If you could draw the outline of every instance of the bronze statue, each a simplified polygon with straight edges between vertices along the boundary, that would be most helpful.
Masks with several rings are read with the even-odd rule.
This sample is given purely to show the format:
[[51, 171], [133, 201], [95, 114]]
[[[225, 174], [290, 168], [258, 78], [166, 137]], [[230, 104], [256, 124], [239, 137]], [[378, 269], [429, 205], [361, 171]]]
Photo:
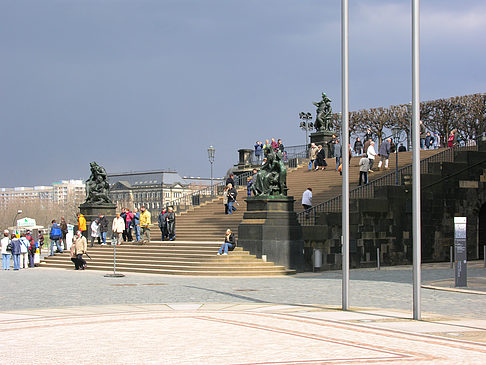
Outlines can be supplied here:
[[316, 131], [330, 131], [332, 128], [332, 116], [331, 99], [329, 99], [325, 93], [322, 93], [322, 100], [317, 102], [312, 103], [317, 107], [316, 114], [315, 125]]
[[109, 196], [109, 185], [107, 179], [107, 175], [106, 170], [95, 162], [91, 162], [90, 165], [91, 173], [90, 177], [86, 182], [86, 199], [85, 203], [97, 204], [101, 204], [108, 203], [113, 204]]
[[282, 159], [282, 153], [279, 151], [275, 152], [270, 146], [265, 146], [264, 153], [266, 160], [261, 169], [257, 174], [251, 188], [254, 195], [257, 196], [270, 196], [287, 195], [286, 177], [287, 171]]

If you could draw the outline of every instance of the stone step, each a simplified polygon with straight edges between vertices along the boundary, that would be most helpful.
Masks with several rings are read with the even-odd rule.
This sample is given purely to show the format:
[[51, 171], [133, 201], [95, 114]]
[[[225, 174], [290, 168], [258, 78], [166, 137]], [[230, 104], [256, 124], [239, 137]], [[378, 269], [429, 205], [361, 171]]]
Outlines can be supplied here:
[[[224, 270], [195, 271], [193, 270], [170, 270], [161, 268], [133, 267], [124, 267], [122, 268], [117, 268], [117, 272], [125, 272], [146, 273], [159, 274], [182, 275], [213, 276], [273, 276], [292, 275], [296, 273], [295, 271], [282, 268], [275, 268], [272, 270], [262, 270], [258, 269], [254, 270], [250, 270], [246, 268], [242, 269]], [[52, 264], [48, 266], [43, 263], [40, 266], [50, 268], [61, 268], [73, 270], [73, 263], [59, 264]], [[88, 270], [110, 271], [112, 267], [96, 265], [88, 265], [87, 271]]]

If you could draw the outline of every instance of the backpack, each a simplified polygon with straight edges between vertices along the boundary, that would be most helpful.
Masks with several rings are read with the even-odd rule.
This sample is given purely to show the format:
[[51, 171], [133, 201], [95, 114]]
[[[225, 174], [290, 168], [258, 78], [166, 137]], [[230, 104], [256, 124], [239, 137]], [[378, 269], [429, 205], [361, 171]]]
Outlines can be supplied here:
[[59, 240], [61, 237], [61, 228], [56, 224], [54, 224], [51, 229], [50, 238], [52, 240]]

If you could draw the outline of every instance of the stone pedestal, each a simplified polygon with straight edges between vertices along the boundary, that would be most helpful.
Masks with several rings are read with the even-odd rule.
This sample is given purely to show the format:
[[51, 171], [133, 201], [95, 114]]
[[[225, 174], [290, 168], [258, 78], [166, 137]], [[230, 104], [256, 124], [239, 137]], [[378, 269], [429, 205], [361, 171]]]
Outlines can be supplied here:
[[247, 210], [244, 214], [243, 220], [240, 224], [238, 230], [238, 245], [261, 259], [264, 254], [267, 260], [286, 267], [300, 272], [304, 271], [304, 254], [303, 256], [304, 243], [302, 237], [302, 228], [298, 222], [296, 213], [293, 211], [294, 201], [293, 197], [264, 198], [256, 197], [250, 197], [246, 199], [247, 205]]
[[108, 227], [107, 238], [112, 237], [112, 222], [116, 215], [116, 204], [98, 204], [84, 203], [79, 206], [81, 214], [83, 214], [85, 218], [87, 223], [89, 241], [91, 238], [91, 231], [90, 226], [93, 220], [97, 219], [100, 214], [103, 214], [106, 218], [108, 222]]
[[326, 158], [333, 157], [333, 145], [331, 145], [332, 137], [335, 132], [331, 131], [321, 131], [317, 132], [311, 133], [310, 138], [311, 143], [315, 143], [316, 146], [321, 145], [322, 145], [326, 152]]

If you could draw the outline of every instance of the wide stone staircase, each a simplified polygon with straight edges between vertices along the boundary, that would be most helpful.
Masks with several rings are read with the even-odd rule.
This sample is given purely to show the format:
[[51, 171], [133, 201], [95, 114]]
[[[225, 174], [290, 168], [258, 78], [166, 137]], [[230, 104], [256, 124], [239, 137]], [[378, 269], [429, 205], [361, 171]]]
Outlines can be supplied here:
[[[298, 168], [289, 173], [287, 177], [288, 195], [295, 197], [294, 210], [298, 212], [303, 211], [301, 200], [303, 192], [310, 186], [313, 192], [313, 205], [317, 205], [338, 196], [342, 193], [342, 177], [336, 170], [336, 163], [334, 158], [330, 158], [325, 160], [328, 164], [326, 170], [312, 171], [308, 171], [307, 164], [303, 164]], [[378, 157], [375, 161], [373, 168], [374, 172], [368, 174], [369, 181], [376, 179], [394, 170], [396, 165], [395, 154], [391, 154], [389, 161], [389, 169], [378, 169]], [[350, 172], [349, 176], [350, 188], [357, 187], [359, 180], [359, 163], [360, 157], [352, 157], [350, 165]], [[411, 164], [412, 160], [412, 152], [400, 152], [398, 155], [399, 159], [398, 164], [399, 168]], [[433, 150], [422, 150], [420, 158], [423, 159], [438, 153], [444, 149], [437, 149]]]
[[[177, 215], [176, 222], [176, 240], [171, 242], [160, 241], [160, 232], [156, 223], [158, 212], [152, 212], [153, 227], [151, 233], [153, 243], [144, 246], [125, 244], [117, 247], [117, 270], [123, 272], [134, 272], [185, 275], [227, 275], [231, 276], [250, 275], [288, 275], [296, 272], [259, 259], [238, 247], [227, 256], [216, 256], [216, 252], [223, 241], [226, 229], [230, 228], [237, 237], [238, 227], [246, 210], [246, 187], [238, 189], [238, 210], [231, 215], [225, 215], [222, 197], [216, 197]], [[313, 204], [316, 205], [341, 194], [341, 175], [335, 171], [335, 159], [327, 159], [328, 167], [323, 171], [307, 171], [307, 164], [304, 162], [294, 169], [289, 169], [287, 178], [288, 194], [295, 197], [294, 209], [298, 212], [302, 211], [301, 196], [307, 187], [313, 187]], [[113, 249], [109, 246], [97, 246], [88, 250], [92, 260], [88, 260], [88, 269], [109, 271], [113, 266]], [[67, 253], [44, 259], [41, 266], [74, 269]], [[359, 157], [353, 157], [350, 166], [350, 186], [357, 186], [359, 175]], [[384, 175], [395, 168], [395, 155], [390, 155], [389, 170], [378, 171], [376, 162], [374, 172], [369, 174], [370, 181]], [[399, 167], [411, 164], [412, 152], [401, 152], [399, 156]], [[421, 151], [421, 158], [429, 157], [441, 150]]]
[[[216, 253], [220, 246], [220, 242], [196, 242], [180, 241], [176, 243], [154, 242], [142, 246], [125, 244], [116, 247], [116, 271], [123, 272], [152, 273], [161, 274], [184, 275], [233, 276], [277, 276], [295, 274], [295, 270], [289, 270], [282, 266], [275, 265], [271, 262], [265, 262], [239, 247], [235, 248], [228, 256], [217, 256]], [[96, 245], [92, 248], [88, 248], [88, 253], [91, 259], [84, 256], [89, 270], [113, 271], [113, 246], [104, 246]], [[66, 252], [45, 258], [41, 263], [41, 267], [54, 268], [75, 269], [70, 259], [70, 253]]]

